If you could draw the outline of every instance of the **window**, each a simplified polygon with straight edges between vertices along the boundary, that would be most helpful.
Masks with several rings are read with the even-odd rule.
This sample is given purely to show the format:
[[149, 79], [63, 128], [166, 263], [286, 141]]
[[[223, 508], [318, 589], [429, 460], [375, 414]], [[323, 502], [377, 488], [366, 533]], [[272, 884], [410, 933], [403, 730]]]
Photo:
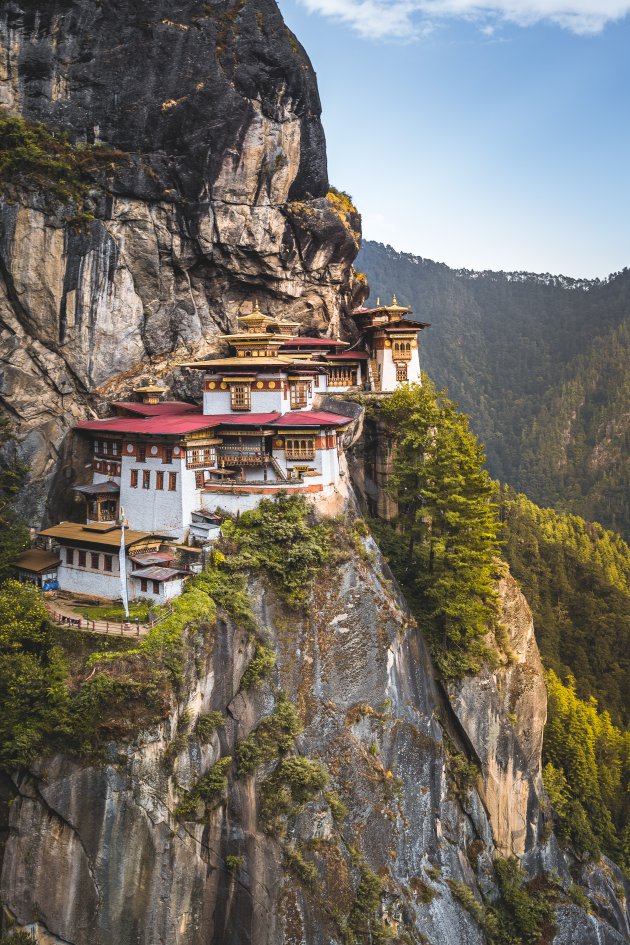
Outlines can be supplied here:
[[103, 560], [103, 568], [105, 572], [112, 572], [113, 568], [112, 560], [112, 556], [108, 554], [105, 554]]
[[167, 464], [171, 464], [173, 459], [173, 451], [172, 447], [165, 447], [163, 457], [163, 463]]
[[147, 592], [148, 590], [148, 583], [147, 579], [142, 578], [140, 579], [140, 583], [141, 591], [143, 592]]
[[290, 460], [307, 459], [315, 459], [315, 444], [313, 438], [287, 438], [285, 441], [285, 451], [286, 459]]
[[310, 384], [299, 382], [290, 385], [290, 406], [295, 409], [307, 406], [308, 396], [310, 389]]
[[230, 384], [231, 402], [231, 409], [236, 410], [249, 410], [251, 406], [251, 389], [249, 384]]
[[133, 488], [137, 488], [138, 484], [138, 470], [132, 469], [130, 472], [130, 486]]
[[90, 567], [93, 569], [99, 569], [100, 559], [100, 555], [97, 553], [90, 553]]
[[146, 462], [146, 445], [139, 445], [137, 449], [137, 460], [140, 464]]
[[87, 561], [87, 553], [83, 550], [79, 550], [78, 555], [78, 567], [86, 567]]
[[407, 365], [404, 361], [403, 363], [396, 363], [396, 381], [406, 381], [408, 377], [407, 370]]
[[205, 482], [205, 476], [203, 471], [197, 471], [195, 474], [195, 485], [196, 489], [200, 489], [204, 488]]
[[169, 491], [176, 491], [177, 487], [177, 473], [169, 473]]
[[153, 592], [154, 594], [159, 595], [160, 593], [160, 585], [158, 581], [154, 581], [152, 582]]
[[70, 548], [66, 548], [66, 562], [69, 566], [74, 564], [74, 549]]
[[150, 489], [151, 474], [150, 470], [143, 471], [143, 475], [142, 488], [146, 490]]
[[108, 456], [108, 447], [109, 445], [107, 440], [104, 440], [102, 444], [102, 452], [104, 456]]
[[164, 486], [164, 471], [156, 471], [156, 482], [155, 486], [156, 490], [163, 490]]
[[112, 443], [112, 455], [114, 456], [118, 456], [121, 450], [121, 445], [119, 442], [115, 441], [113, 442]]

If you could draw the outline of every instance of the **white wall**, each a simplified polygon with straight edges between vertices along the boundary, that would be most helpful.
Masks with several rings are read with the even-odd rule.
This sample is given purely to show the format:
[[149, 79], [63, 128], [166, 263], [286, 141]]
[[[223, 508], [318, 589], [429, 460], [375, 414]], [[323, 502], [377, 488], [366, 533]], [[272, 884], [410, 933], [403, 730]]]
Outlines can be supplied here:
[[[192, 511], [199, 507], [199, 490], [195, 489], [195, 472], [186, 468], [184, 454], [179, 458], [174, 456], [172, 464], [162, 463], [161, 459], [148, 456], [146, 462], [142, 464], [137, 462], [134, 457], [123, 456], [121, 475], [120, 506], [124, 509], [130, 528], [142, 531], [157, 532], [180, 540], [189, 524]], [[164, 472], [164, 487], [161, 491], [155, 488], [157, 471]], [[143, 489], [142, 484], [144, 470], [149, 470], [151, 474], [150, 489]], [[169, 491], [169, 472], [177, 473], [176, 491]], [[134, 488], [130, 486], [132, 469], [138, 470], [138, 485]]]
[[[156, 594], [153, 591], [153, 582], [148, 578], [148, 589], [145, 593], [141, 589], [141, 578], [135, 577], [130, 579], [130, 585], [133, 585], [133, 599], [151, 600], [159, 604], [166, 602], [180, 596], [182, 592], [185, 581], [183, 578], [176, 578], [170, 581], [159, 582], [160, 593]], [[130, 597], [132, 596], [130, 587]]]
[[[114, 569], [111, 573], [100, 570], [94, 570], [89, 567], [79, 568], [76, 564], [78, 557], [78, 550], [73, 551], [75, 564], [71, 566], [66, 564], [65, 559], [66, 548], [62, 548], [60, 555], [62, 562], [58, 569], [58, 580], [61, 590], [88, 595], [113, 599], [119, 599], [122, 594], [121, 583], [117, 556], [114, 552], [112, 564]], [[128, 578], [128, 584], [131, 598], [131, 579]], [[87, 551], [87, 561], [89, 566], [90, 558], [90, 551]], [[128, 572], [132, 569], [128, 561]]]

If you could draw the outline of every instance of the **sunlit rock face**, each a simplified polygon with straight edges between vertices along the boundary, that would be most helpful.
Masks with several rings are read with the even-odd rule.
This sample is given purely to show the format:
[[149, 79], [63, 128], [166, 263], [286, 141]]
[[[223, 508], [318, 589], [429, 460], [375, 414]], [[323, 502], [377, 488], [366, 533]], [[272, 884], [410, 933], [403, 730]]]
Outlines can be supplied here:
[[103, 145], [114, 157], [98, 176], [89, 202], [94, 221], [78, 227], [42, 193], [7, 194], [0, 202], [0, 313], [2, 318], [0, 398], [10, 409], [32, 469], [32, 483], [25, 509], [33, 522], [68, 511], [62, 499], [75, 472], [66, 459], [68, 432], [76, 419], [102, 407], [106, 399], [127, 393], [139, 377], [152, 373], [166, 377], [178, 394], [195, 395], [195, 385], [176, 368], [178, 360], [217, 350], [219, 333], [235, 328], [237, 314], [248, 312], [257, 296], [262, 308], [298, 321], [312, 331], [338, 333], [352, 303], [354, 287], [351, 265], [359, 246], [360, 218], [329, 203], [325, 148], [316, 79], [305, 51], [286, 27], [273, 0], [204, 3], [194, 0], [94, 4], [89, 0], [3, 3], [0, 13], [0, 102], [12, 112], [67, 133], [71, 142]]
[[[381, 882], [375, 917], [389, 926], [396, 942], [484, 945], [484, 933], [449, 884], [465, 884], [481, 903], [481, 891], [491, 901], [498, 896], [492, 858], [517, 850], [533, 875], [544, 865], [568, 889], [573, 879], [557, 842], [543, 831], [539, 791], [540, 743], [546, 703], [528, 607], [509, 577], [501, 587], [502, 617], [516, 659], [509, 669], [468, 681], [451, 704], [438, 680], [424, 643], [370, 537], [341, 564], [319, 572], [306, 613], [299, 614], [282, 603], [263, 579], [252, 578], [249, 589], [260, 627], [277, 656], [276, 670], [257, 689], [243, 690], [239, 684], [254, 647], [247, 634], [223, 618], [212, 632], [193, 629], [187, 639], [188, 660], [184, 684], [166, 722], [126, 743], [122, 739], [109, 745], [110, 764], [95, 767], [60, 757], [45, 759], [1, 785], [10, 802], [0, 893], [5, 908], [24, 927], [36, 929], [39, 943], [81, 945], [220, 945], [343, 945], [343, 927], [359, 895], [362, 862]], [[327, 800], [319, 794], [298, 815], [280, 819], [281, 829], [269, 833], [261, 816], [261, 786], [276, 762], [261, 765], [254, 775], [230, 776], [227, 791], [211, 810], [186, 820], [176, 815], [176, 804], [219, 757], [235, 756], [236, 747], [272, 710], [280, 688], [296, 708], [305, 727], [295, 746], [300, 757], [325, 764], [332, 788], [348, 810], [335, 818]], [[568, 901], [559, 908], [555, 944], [620, 945], [627, 940], [627, 905], [621, 894], [624, 879], [612, 864], [591, 865], [582, 880], [597, 897], [598, 913], [590, 916]], [[208, 711], [222, 711], [225, 723], [204, 746], [194, 736], [194, 718]], [[454, 758], [479, 761], [479, 777], [462, 784]], [[290, 855], [297, 850], [315, 868], [314, 878], [302, 879]], [[522, 674], [528, 679], [529, 696], [522, 694]], [[181, 744], [182, 717], [189, 735]], [[233, 856], [240, 857], [237, 871], [229, 866]], [[514, 796], [513, 814], [505, 814]]]

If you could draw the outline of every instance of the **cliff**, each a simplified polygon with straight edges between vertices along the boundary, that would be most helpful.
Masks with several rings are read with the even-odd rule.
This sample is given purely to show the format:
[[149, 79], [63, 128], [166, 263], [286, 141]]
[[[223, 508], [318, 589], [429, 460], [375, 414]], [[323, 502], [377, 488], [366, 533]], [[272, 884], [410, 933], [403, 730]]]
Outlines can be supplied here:
[[[265, 945], [383, 942], [482, 945], [489, 906], [500, 895], [492, 863], [497, 855], [519, 854], [534, 876], [545, 869], [558, 913], [556, 943], [623, 943], [628, 927], [619, 893], [621, 878], [613, 866], [584, 870], [583, 883], [591, 885], [593, 915], [587, 915], [566, 895], [573, 887], [569, 865], [548, 828], [540, 786], [540, 751], [546, 699], [529, 610], [515, 583], [507, 577], [501, 585], [502, 612], [515, 662], [453, 688], [449, 698], [437, 681], [419, 629], [415, 627], [370, 537], [356, 538], [335, 565], [318, 572], [305, 612], [290, 609], [261, 575], [253, 573], [248, 587], [261, 634], [278, 659], [273, 673], [252, 687], [243, 675], [255, 651], [251, 633], [221, 613], [212, 633], [189, 629], [185, 681], [167, 719], [126, 743], [119, 738], [108, 745], [108, 763], [93, 765], [60, 756], [46, 758], [4, 783], [4, 794], [11, 799], [0, 894], [6, 911], [48, 945], [153, 945], [157, 942], [204, 945], [229, 941]], [[205, 806], [194, 792], [202, 777], [216, 775], [218, 758], [227, 758], [225, 776]], [[304, 728], [287, 754], [296, 730], [281, 746], [277, 730], [295, 710]], [[196, 719], [218, 711], [223, 721], [209, 740], [199, 738]], [[338, 547], [347, 545], [347, 527], [339, 526]], [[254, 744], [263, 754], [247, 766]], [[198, 799], [183, 810], [186, 796]]]
[[31, 485], [22, 507], [32, 524], [66, 513], [68, 488], [76, 475], [69, 432], [74, 421], [100, 409], [105, 400], [128, 393], [138, 379], [154, 373], [168, 380], [176, 394], [196, 394], [195, 381], [176, 370], [176, 361], [217, 349], [217, 335], [235, 327], [237, 315], [250, 311], [254, 295], [277, 316], [289, 316], [313, 331], [338, 333], [354, 292], [351, 265], [360, 241], [360, 218], [350, 205], [328, 193], [325, 147], [315, 75], [304, 50], [283, 22], [274, 0], [201, 2], [194, 0], [94, 4], [91, 0], [11, 1], [0, 8], [0, 103], [11, 113], [41, 123], [70, 145], [68, 161], [75, 164], [80, 198], [59, 199], [54, 179], [29, 178], [26, 160], [16, 182], [4, 182], [0, 211], [1, 400], [16, 426], [23, 455], [31, 465]]

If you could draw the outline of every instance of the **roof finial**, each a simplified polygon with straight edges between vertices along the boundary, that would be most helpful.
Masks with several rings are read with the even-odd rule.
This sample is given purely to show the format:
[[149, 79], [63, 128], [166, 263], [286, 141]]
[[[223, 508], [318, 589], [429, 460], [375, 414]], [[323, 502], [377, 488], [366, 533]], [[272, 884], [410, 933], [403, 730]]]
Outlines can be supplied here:
[[260, 313], [259, 304], [257, 297], [255, 300], [253, 312], [254, 314]]
[[380, 296], [377, 296], [376, 301], [376, 306], [377, 308], [380, 307]]
[[394, 293], [392, 297], [392, 305], [396, 306], [397, 304], [396, 294]]

